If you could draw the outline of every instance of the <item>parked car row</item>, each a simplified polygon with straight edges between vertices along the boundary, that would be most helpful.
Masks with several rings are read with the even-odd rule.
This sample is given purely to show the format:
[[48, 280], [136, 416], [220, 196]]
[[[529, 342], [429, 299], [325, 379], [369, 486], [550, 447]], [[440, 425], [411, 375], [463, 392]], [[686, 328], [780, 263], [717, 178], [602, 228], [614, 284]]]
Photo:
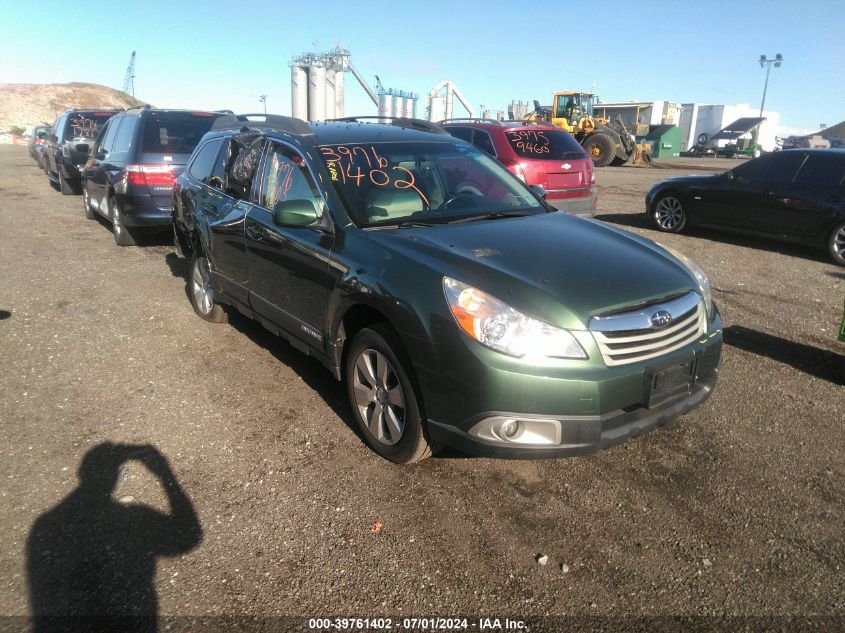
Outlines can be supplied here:
[[178, 254], [189, 258], [188, 294], [195, 313], [209, 322], [224, 323], [233, 309], [251, 317], [321, 363], [346, 386], [350, 407], [363, 439], [375, 452], [397, 463], [414, 462], [447, 445], [478, 454], [530, 458], [580, 454], [609, 446], [668, 422], [703, 403], [714, 390], [719, 370], [722, 325], [705, 273], [681, 253], [603, 223], [561, 212], [549, 203], [549, 193], [562, 194], [575, 183], [585, 212], [594, 209], [594, 176], [588, 160], [553, 129], [486, 122], [451, 122], [442, 126], [413, 119], [368, 122], [354, 117], [315, 124], [280, 116], [164, 111], [140, 108], [113, 114], [90, 139], [75, 137], [67, 152], [90, 150], [79, 172], [86, 216], [98, 213], [111, 220], [117, 244], [129, 244], [140, 227], [171, 224]]

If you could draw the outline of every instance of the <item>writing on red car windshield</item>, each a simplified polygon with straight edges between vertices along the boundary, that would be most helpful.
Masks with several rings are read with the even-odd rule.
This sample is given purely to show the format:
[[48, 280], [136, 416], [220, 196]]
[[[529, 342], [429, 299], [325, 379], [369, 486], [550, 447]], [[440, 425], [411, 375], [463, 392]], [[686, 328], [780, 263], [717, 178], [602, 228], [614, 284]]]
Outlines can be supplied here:
[[374, 147], [363, 145], [337, 145], [335, 146], [324, 146], [320, 148], [324, 160], [332, 180], [357, 187], [368, 187], [373, 186], [381, 188], [410, 189], [416, 192], [427, 206], [430, 202], [416, 184], [414, 173], [409, 169], [399, 164], [392, 164], [378, 153]]
[[539, 156], [543, 156], [550, 153], [551, 149], [549, 140], [545, 133], [541, 131], [531, 130], [518, 130], [505, 133], [512, 145], [524, 155], [531, 154]]

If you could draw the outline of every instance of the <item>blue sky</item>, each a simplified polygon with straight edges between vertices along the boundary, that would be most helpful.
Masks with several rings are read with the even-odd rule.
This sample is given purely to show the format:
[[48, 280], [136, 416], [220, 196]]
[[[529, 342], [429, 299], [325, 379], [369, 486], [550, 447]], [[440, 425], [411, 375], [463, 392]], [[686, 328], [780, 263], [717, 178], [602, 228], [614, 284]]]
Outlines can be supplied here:
[[[152, 0], [134, 3], [51, 2], [39, 1], [5, 3], [0, 24], [0, 83], [94, 82], [120, 88], [132, 49], [137, 51], [135, 95], [157, 106], [260, 111], [259, 94], [268, 94], [268, 111], [290, 114], [290, 58], [299, 52], [332, 48], [338, 41], [352, 51], [351, 60], [369, 82], [377, 73], [387, 87], [426, 93], [441, 79], [452, 79], [473, 104], [503, 110], [512, 99], [549, 101], [554, 89], [590, 90], [594, 80], [603, 101], [666, 99], [679, 102], [748, 103], [759, 108], [765, 75], [756, 60], [762, 55], [783, 54], [784, 66], [771, 72], [765, 108], [780, 112], [782, 127], [809, 130], [845, 120], [845, 1], [814, 0], [625, 2], [610, 0], [574, 3], [485, 1], [481, 2], [334, 2], [271, 1], [243, 2]], [[348, 75], [346, 114], [375, 114], [377, 109]], [[586, 17], [593, 10], [600, 19], [591, 24]]]

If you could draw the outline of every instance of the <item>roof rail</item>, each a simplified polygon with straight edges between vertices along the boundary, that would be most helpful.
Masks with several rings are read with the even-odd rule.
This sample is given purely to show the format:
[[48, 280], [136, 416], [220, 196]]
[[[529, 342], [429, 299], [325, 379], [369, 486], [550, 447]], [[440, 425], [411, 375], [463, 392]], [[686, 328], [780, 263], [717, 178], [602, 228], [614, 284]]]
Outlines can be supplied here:
[[[298, 135], [312, 135], [313, 131], [307, 123], [300, 119], [278, 115], [258, 113], [249, 113], [237, 115], [231, 114], [222, 116], [216, 119], [211, 128], [212, 131], [228, 129], [238, 129], [242, 128], [255, 129], [275, 129]], [[250, 118], [257, 118], [262, 120], [255, 121]]]
[[484, 123], [491, 123], [501, 125], [503, 122], [497, 119], [482, 118], [476, 117], [466, 117], [462, 118], [454, 118], [444, 119], [439, 122], [441, 124], [446, 123], [461, 122]]
[[382, 122], [399, 127], [416, 129], [422, 131], [440, 134], [448, 134], [448, 132], [437, 123], [415, 118], [397, 117], [373, 116], [351, 116], [333, 119], [327, 119], [326, 122], [365, 122], [373, 120]]
[[125, 109], [125, 113], [133, 110], [146, 110], [151, 109], [151, 108], [150, 104], [146, 103], [134, 106]]

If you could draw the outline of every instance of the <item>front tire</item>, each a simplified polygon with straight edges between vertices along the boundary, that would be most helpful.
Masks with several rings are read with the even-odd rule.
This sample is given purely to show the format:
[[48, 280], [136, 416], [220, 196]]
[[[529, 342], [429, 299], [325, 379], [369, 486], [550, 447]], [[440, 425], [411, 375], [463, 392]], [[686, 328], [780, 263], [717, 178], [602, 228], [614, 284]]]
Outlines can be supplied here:
[[680, 196], [674, 193], [667, 193], [659, 196], [654, 203], [650, 215], [652, 222], [657, 229], [664, 232], [673, 233], [680, 233], [685, 229], [688, 223], [688, 215], [685, 202]]
[[845, 223], [841, 223], [834, 228], [828, 240], [828, 251], [833, 262], [840, 266], [845, 266]]
[[87, 188], [83, 181], [82, 188], [82, 198], [85, 215], [87, 219], [91, 220], [95, 219], [95, 215], [93, 210], [91, 206], [90, 197], [88, 193]]
[[612, 140], [607, 134], [601, 133], [594, 133], [584, 140], [583, 147], [592, 160], [596, 167], [604, 167], [609, 165], [613, 160], [615, 156], [614, 144]]
[[190, 302], [196, 314], [205, 320], [214, 323], [226, 323], [227, 315], [224, 309], [214, 302], [214, 290], [211, 282], [210, 265], [206, 255], [196, 248], [192, 257], [188, 282]]
[[359, 332], [350, 344], [345, 363], [345, 377], [348, 397], [356, 421], [367, 443], [373, 450], [384, 458], [399, 464], [409, 464], [429, 457], [439, 447], [427, 438], [421, 408], [408, 371], [411, 365], [395, 332], [384, 324], [376, 324]]

